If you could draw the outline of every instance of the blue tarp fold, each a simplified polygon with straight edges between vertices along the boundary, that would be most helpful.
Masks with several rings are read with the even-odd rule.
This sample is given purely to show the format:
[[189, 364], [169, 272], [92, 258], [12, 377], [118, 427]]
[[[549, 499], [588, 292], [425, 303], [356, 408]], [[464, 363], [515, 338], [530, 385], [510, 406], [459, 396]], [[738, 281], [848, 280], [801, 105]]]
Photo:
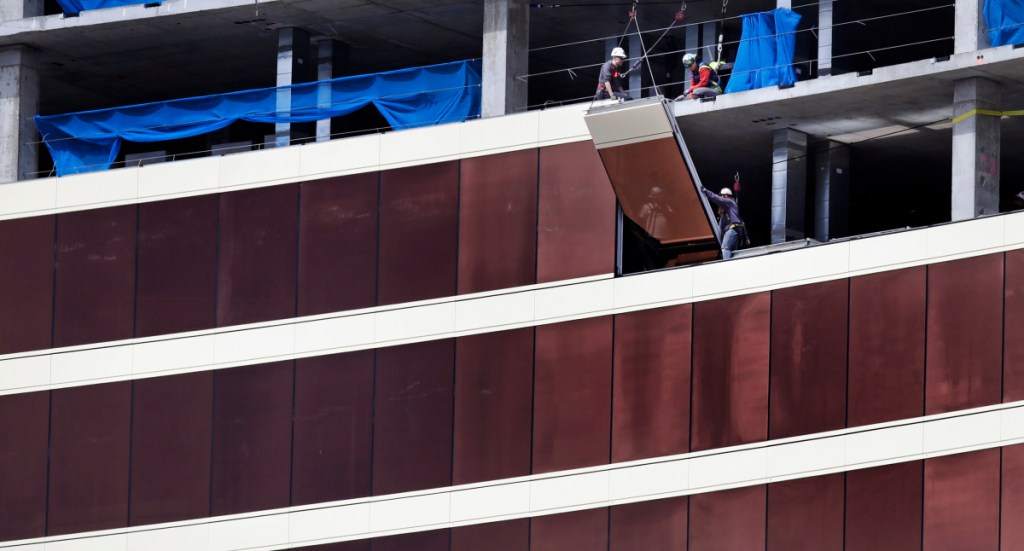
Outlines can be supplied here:
[[796, 81], [795, 72], [792, 66], [795, 46], [795, 32], [801, 16], [792, 10], [781, 8], [773, 11], [742, 15], [742, 33], [737, 55], [725, 92], [730, 93], [770, 86], [792, 84]]
[[[479, 60], [457, 62], [273, 88], [267, 88], [68, 114], [34, 117], [43, 139], [51, 153], [58, 176], [109, 168], [120, 150], [121, 140], [140, 142], [164, 141], [194, 136], [218, 130], [240, 120], [262, 123], [299, 123], [346, 115], [373, 103], [395, 130], [465, 120], [480, 114], [481, 65]], [[279, 111], [277, 105], [288, 105], [289, 94], [291, 108]]]
[[160, 4], [162, 0], [57, 0], [64, 14], [69, 15], [77, 15], [82, 11], [138, 4]]
[[1010, 44], [1024, 44], [1024, 1], [1018, 0], [986, 0], [984, 7], [984, 16], [991, 44], [994, 47]]

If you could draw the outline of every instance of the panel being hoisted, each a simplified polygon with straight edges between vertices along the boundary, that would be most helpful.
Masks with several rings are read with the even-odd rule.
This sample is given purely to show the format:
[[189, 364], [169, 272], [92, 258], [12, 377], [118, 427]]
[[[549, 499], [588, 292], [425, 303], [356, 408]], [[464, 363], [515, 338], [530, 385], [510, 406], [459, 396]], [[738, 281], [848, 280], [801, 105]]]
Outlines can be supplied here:
[[701, 184], [669, 105], [660, 97], [590, 109], [585, 120], [625, 217], [620, 236], [622, 247], [621, 265], [624, 272], [682, 265], [719, 258], [721, 235], [713, 212], [701, 189]]

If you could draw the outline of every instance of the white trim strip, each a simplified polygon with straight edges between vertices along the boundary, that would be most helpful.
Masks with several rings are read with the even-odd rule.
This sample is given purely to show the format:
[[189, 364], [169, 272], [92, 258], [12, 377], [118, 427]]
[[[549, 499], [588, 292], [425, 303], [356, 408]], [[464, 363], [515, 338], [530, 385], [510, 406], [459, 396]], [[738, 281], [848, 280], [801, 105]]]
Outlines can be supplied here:
[[752, 257], [617, 278], [608, 275], [404, 304], [186, 333], [0, 356], [0, 395], [20, 393], [234, 367], [449, 338], [561, 322], [771, 290], [1024, 248], [1024, 212], [1020, 212]]
[[185, 549], [213, 551], [289, 548], [539, 516], [779, 482], [1024, 443], [1024, 401], [1020, 401], [861, 427], [680, 455], [415, 492], [156, 525], [0, 543], [0, 548], [73, 551], [112, 549], [156, 551]]

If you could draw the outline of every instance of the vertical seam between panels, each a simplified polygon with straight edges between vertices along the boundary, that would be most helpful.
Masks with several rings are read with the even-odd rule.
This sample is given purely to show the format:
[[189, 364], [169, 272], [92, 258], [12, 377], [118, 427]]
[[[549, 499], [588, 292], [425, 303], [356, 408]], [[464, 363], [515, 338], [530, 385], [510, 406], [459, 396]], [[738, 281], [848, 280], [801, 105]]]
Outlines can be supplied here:
[[51, 289], [51, 307], [50, 330], [50, 347], [55, 347], [55, 342], [57, 318], [56, 319], [57, 303], [57, 286], [58, 282], [59, 252], [60, 234], [59, 236], [60, 225], [59, 227], [60, 213], [54, 216], [53, 226], [54, 228], [51, 276], [52, 276]]
[[377, 396], [376, 387], [377, 377], [379, 348], [372, 350], [371, 390], [370, 433], [370, 441], [369, 482], [368, 495], [372, 496], [375, 495], [374, 486], [375, 446], [376, 426], [376, 408]]
[[212, 326], [215, 328], [220, 327], [219, 311], [220, 309], [220, 271], [222, 251], [222, 226], [224, 194], [216, 194], [216, 199], [215, 250], [215, 260], [213, 268], [214, 284], [214, 297]]
[[216, 431], [216, 415], [217, 403], [216, 396], [217, 378], [217, 371], [211, 372], [210, 391], [211, 413], [210, 418], [211, 424], [210, 439], [209, 462], [209, 482], [207, 518], [213, 515], [214, 484], [215, 466]]
[[[768, 358], [768, 380], [766, 416], [766, 436], [765, 441], [769, 441], [772, 437], [771, 430], [771, 409], [772, 371], [774, 315], [775, 290], [768, 292], [769, 300], [769, 305]], [[770, 493], [771, 489], [769, 484], [765, 483], [764, 486], [765, 490], [764, 505], [765, 509], [764, 528], [764, 535], [765, 549], [769, 550], [769, 513]]]
[[531, 394], [531, 415], [530, 438], [530, 464], [529, 473], [534, 475], [535, 463], [535, 447], [536, 425], [536, 396], [537, 374], [537, 347], [538, 335], [537, 326], [532, 326], [531, 330], [533, 334], [532, 369]]
[[[376, 170], [377, 181], [376, 190], [377, 194], [376, 211], [376, 231], [375, 240], [376, 256], [375, 263], [374, 294], [374, 300], [373, 304], [376, 306], [380, 304], [381, 253], [382, 227], [382, 219], [383, 211], [382, 207], [383, 189], [383, 181], [382, 170]], [[376, 372], [376, 360], [374, 360], [374, 372]]]
[[46, 494], [44, 498], [43, 525], [43, 532], [44, 536], [49, 535], [49, 528], [50, 496], [51, 484], [50, 480], [52, 472], [52, 443], [53, 405], [53, 391], [47, 391], [48, 403], [47, 454], [46, 483], [45, 481]]
[[134, 432], [134, 414], [135, 392], [137, 382], [133, 380], [129, 382], [130, 394], [129, 398], [128, 427], [128, 462], [126, 508], [126, 527], [132, 526], [131, 521], [132, 488], [133, 478], [133, 470], [134, 448], [133, 442]]
[[[137, 336], [138, 308], [139, 292], [139, 254], [141, 234], [141, 204], [135, 204], [135, 228], [133, 276], [132, 327], [131, 334], [133, 338]], [[134, 383], [133, 385], [133, 396], [134, 394]]]
[[290, 424], [291, 428], [290, 439], [289, 470], [288, 501], [289, 506], [293, 505], [294, 494], [295, 454], [296, 413], [297, 395], [297, 368], [298, 360], [291, 360], [291, 370], [292, 374], [291, 381], [292, 390], [290, 414]]
[[[846, 398], [845, 417], [844, 428], [849, 428], [850, 424], [850, 391], [849, 387], [850, 383], [850, 360], [852, 321], [852, 292], [853, 278], [847, 278], [847, 314], [846, 337], [846, 353], [845, 358], [846, 372], [846, 385], [845, 390]], [[848, 484], [848, 472], [843, 472], [842, 520], [842, 532], [841, 549], [846, 550], [847, 546], [847, 506]]]
[[536, 168], [535, 195], [535, 215], [534, 228], [535, 232], [534, 267], [534, 273], [533, 284], [539, 283], [540, 246], [541, 224], [541, 195], [542, 155], [541, 148], [536, 148]]
[[294, 289], [293, 316], [298, 318], [299, 314], [299, 306], [301, 275], [302, 271], [301, 266], [302, 210], [302, 182], [296, 185], [295, 233], [295, 276], [296, 276]]
[[455, 247], [452, 295], [457, 297], [459, 294], [459, 282], [461, 242], [461, 209], [462, 205], [461, 201], [462, 181], [462, 159], [455, 161], [456, 183], [455, 210]]
[[616, 325], [617, 315], [610, 315], [611, 330], [610, 363], [609, 407], [608, 430], [609, 440], [607, 454], [608, 464], [613, 463], [614, 435], [614, 424], [615, 414], [614, 410], [615, 404], [615, 393], [616, 343]]
[[[928, 355], [929, 321], [930, 286], [930, 273], [933, 266], [929, 264], [924, 267], [925, 275], [924, 304], [924, 340], [923, 344], [924, 348], [923, 355], [924, 361], [922, 383], [922, 403], [921, 414], [925, 415], [927, 411], [927, 386], [929, 366]], [[925, 542], [925, 519], [927, 511], [926, 494], [927, 479], [926, 475], [927, 459], [921, 459], [921, 506], [922, 510], [919, 533], [920, 539], [920, 544], [919, 549], [923, 551]]]
[[[694, 359], [695, 341], [694, 337], [696, 330], [696, 316], [697, 304], [693, 303], [690, 307], [690, 369], [689, 402], [688, 406], [689, 412], [687, 443], [687, 453], [692, 452], [692, 444], [694, 428], [694, 415], [693, 408], [694, 384], [695, 364]], [[691, 541], [692, 519], [691, 513], [692, 509], [692, 498], [688, 495], [686, 496], [687, 506], [687, 527], [685, 540], [686, 546], [686, 550], [690, 548]]]
[[1002, 255], [1002, 275], [1001, 310], [1001, 327], [1000, 340], [1001, 344], [1000, 349], [1000, 403], [1005, 403], [1006, 397], [1005, 381], [1006, 377], [1006, 328], [1006, 307], [1007, 285], [1007, 266], [1009, 255], [1005, 251]]
[[999, 482], [997, 508], [997, 545], [996, 549], [1002, 549], [1002, 530], [1003, 508], [1003, 466], [1005, 446], [998, 447], [999, 453]]

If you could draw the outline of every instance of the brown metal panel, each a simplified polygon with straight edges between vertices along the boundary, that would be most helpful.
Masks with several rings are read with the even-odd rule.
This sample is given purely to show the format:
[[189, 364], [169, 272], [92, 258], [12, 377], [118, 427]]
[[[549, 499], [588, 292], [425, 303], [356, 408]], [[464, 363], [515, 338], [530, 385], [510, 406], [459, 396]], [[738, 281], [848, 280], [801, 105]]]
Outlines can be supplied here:
[[610, 551], [632, 551], [636, 550], [655, 551], [686, 551], [687, 545], [688, 497], [677, 497], [610, 507]]
[[129, 444], [131, 416], [132, 382], [121, 382], [56, 390], [52, 392], [51, 415], [49, 492], [47, 534], [54, 535], [126, 527], [128, 518], [129, 476]]
[[211, 515], [216, 516], [289, 506], [292, 423], [293, 367], [291, 360], [261, 365], [221, 370], [214, 372], [214, 398], [211, 503]]
[[137, 206], [125, 206], [65, 213], [57, 215], [57, 259], [55, 293], [53, 346], [59, 347], [131, 338], [133, 331]]
[[373, 452], [373, 495], [379, 495], [447, 486], [451, 484], [452, 461], [454, 342], [450, 339], [380, 349], [376, 351], [376, 371]]
[[548, 147], [540, 149], [537, 282], [541, 283], [586, 276], [610, 273], [614, 270], [615, 242], [615, 198], [606, 173], [592, 142], [583, 141], [575, 143]]
[[999, 546], [1000, 449], [989, 449], [981, 451], [929, 459], [925, 460], [924, 494], [923, 551], [997, 550]]
[[0, 541], [5, 541], [40, 537], [45, 536], [47, 473], [50, 403], [50, 392], [29, 393], [0, 396], [0, 489]]
[[608, 551], [608, 508], [598, 508], [567, 513], [535, 517], [531, 518], [530, 539], [530, 551], [564, 551], [570, 549], [574, 551]]
[[494, 551], [528, 551], [530, 543], [530, 520], [525, 518], [515, 520], [465, 526], [452, 528], [451, 535], [451, 551], [477, 551], [481, 550]]
[[1002, 472], [1000, 521], [1001, 535], [1001, 550], [1024, 549], [1024, 445], [1015, 445], [1002, 448], [1002, 460], [1001, 464]]
[[373, 377], [373, 350], [347, 353], [296, 360], [294, 431], [292, 467], [292, 505], [298, 505], [370, 496]]
[[770, 293], [759, 293], [697, 303], [694, 308], [691, 452], [695, 451], [766, 440], [768, 426], [769, 342], [771, 297]]
[[834, 550], [840, 551], [844, 550], [844, 474], [840, 473], [824, 476], [818, 476], [771, 484], [768, 488], [767, 550], [809, 549], [820, 551]]
[[295, 313], [297, 266], [298, 185], [282, 185], [221, 194], [220, 199], [220, 255], [218, 277], [218, 302], [217, 319], [219, 327], [292, 317]]
[[921, 530], [923, 494], [923, 461], [914, 461], [880, 467], [849, 471], [846, 475], [846, 524], [845, 533], [846, 551], [893, 551], [916, 550], [921, 548]]
[[378, 173], [373, 172], [301, 183], [301, 212], [299, 222], [299, 264], [298, 315], [302, 316], [374, 306], [376, 299], [377, 271]]
[[218, 198], [215, 194], [174, 200], [139, 204], [138, 289], [136, 305], [136, 336], [140, 337], [211, 328], [216, 324], [215, 312], [216, 304]]
[[842, 279], [833, 281], [777, 290], [772, 292], [771, 322], [770, 416], [769, 437], [773, 439], [844, 428], [846, 421], [846, 385], [848, 280]]
[[766, 486], [760, 485], [749, 487], [694, 495], [690, 497], [689, 542], [690, 551], [720, 550], [725, 551], [765, 550], [766, 538]]
[[1003, 253], [929, 265], [927, 328], [927, 369], [925, 402], [926, 414], [934, 414], [961, 409], [999, 403], [1002, 397]]
[[458, 162], [446, 162], [385, 171], [381, 173], [380, 210], [378, 304], [391, 304], [452, 295], [456, 292], [459, 181]]
[[533, 439], [533, 473], [541, 473], [609, 463], [610, 451], [611, 380], [612, 354], [612, 318], [607, 316], [536, 327], [536, 334]]
[[0, 302], [3, 306], [0, 310], [0, 354], [50, 348], [51, 342], [54, 261], [54, 216], [49, 216], [0, 221]]
[[361, 540], [357, 540], [327, 544], [304, 547], [301, 549], [308, 551], [370, 551], [371, 539], [363, 539]]
[[490, 333], [459, 338], [456, 344], [455, 411], [453, 484], [461, 484], [526, 475], [530, 474], [533, 373], [533, 328], [525, 328], [511, 331]]
[[182, 375], [134, 380], [132, 431], [131, 480], [129, 524], [134, 526], [205, 517], [209, 515], [210, 471], [213, 396], [212, 391], [213, 372], [208, 371]]
[[1005, 334], [1003, 339], [1004, 349], [1004, 375], [1003, 402], [1024, 400], [1024, 249], [1005, 252], [1005, 311], [1004, 326]]
[[461, 162], [461, 183], [459, 217], [459, 255], [458, 292], [462, 294], [532, 284], [536, 280], [537, 220], [537, 181], [538, 153], [535, 148], [509, 153], [466, 159]]
[[927, 268], [922, 266], [850, 278], [849, 340], [849, 389], [848, 426], [864, 425], [923, 415], [924, 406], [923, 402]]
[[614, 359], [612, 449], [612, 461], [617, 462], [689, 452], [690, 371], [692, 310], [691, 304], [672, 307], [641, 311], [616, 316], [614, 330]]
[[372, 539], [370, 547], [371, 551], [449, 551], [450, 543], [450, 529], [441, 529], [431, 531], [411, 533]]

